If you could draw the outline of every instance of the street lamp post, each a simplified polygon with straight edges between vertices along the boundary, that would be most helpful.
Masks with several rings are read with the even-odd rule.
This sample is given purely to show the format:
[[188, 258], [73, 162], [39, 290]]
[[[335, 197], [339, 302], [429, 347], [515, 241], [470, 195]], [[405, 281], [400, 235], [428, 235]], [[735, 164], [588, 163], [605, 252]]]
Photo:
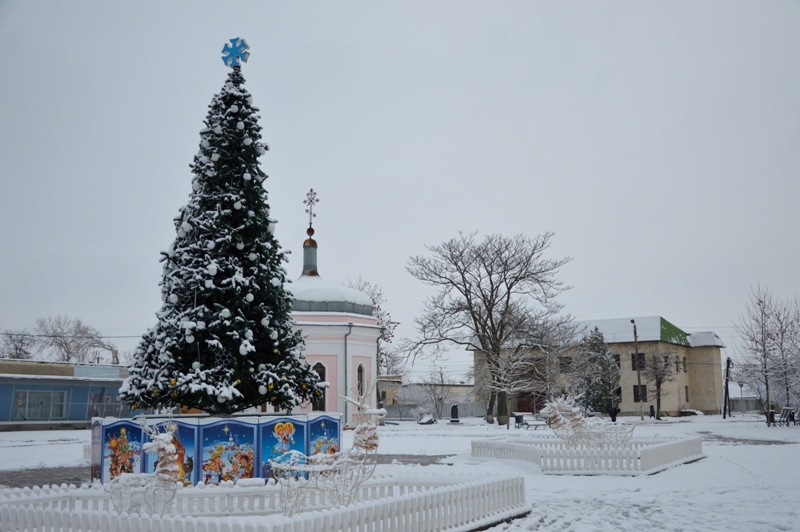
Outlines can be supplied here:
[[643, 397], [641, 383], [641, 364], [639, 359], [638, 348], [638, 338], [636, 325], [634, 319], [631, 319], [631, 323], [633, 324], [634, 340], [635, 349], [634, 358], [636, 363], [637, 375], [637, 381], [639, 398], [640, 410], [640, 420], [644, 420], [643, 413]]

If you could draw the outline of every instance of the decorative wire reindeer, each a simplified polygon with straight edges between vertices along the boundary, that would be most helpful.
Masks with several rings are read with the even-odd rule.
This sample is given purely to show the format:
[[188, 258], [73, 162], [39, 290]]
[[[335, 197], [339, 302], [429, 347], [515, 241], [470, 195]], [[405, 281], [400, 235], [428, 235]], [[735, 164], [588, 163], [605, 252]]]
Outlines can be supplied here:
[[[572, 396], [562, 396], [547, 402], [545, 408], [541, 410], [541, 414], [549, 418], [549, 425], [557, 436], [564, 441], [570, 447], [582, 446], [595, 447], [619, 447], [627, 445], [632, 436], [634, 426], [622, 423], [608, 424], [597, 418], [585, 419]], [[568, 413], [568, 419], [563, 414]]]
[[166, 423], [164, 431], [160, 431], [157, 426], [148, 426], [143, 416], [139, 421], [143, 431], [150, 437], [151, 441], [143, 445], [142, 450], [148, 453], [155, 453], [157, 457], [154, 474], [144, 474], [124, 473], [112, 480], [108, 487], [111, 502], [118, 512], [141, 513], [144, 507], [150, 515], [163, 515], [170, 512], [177, 492], [178, 477], [177, 450], [173, 442], [173, 437], [177, 427], [171, 422]]
[[360, 485], [371, 477], [377, 465], [376, 455], [379, 443], [377, 428], [371, 417], [381, 414], [382, 410], [375, 410], [365, 402], [375, 388], [368, 381], [361, 394], [352, 390], [357, 399], [344, 396], [339, 396], [345, 401], [355, 405], [357, 409], [353, 446], [348, 451], [331, 454], [317, 454], [310, 456], [294, 451], [284, 454], [279, 460], [270, 460], [270, 464], [275, 472], [281, 487], [281, 504], [284, 515], [289, 516], [301, 511], [305, 507], [309, 491], [313, 489], [328, 492], [334, 505], [347, 506], [355, 503]]

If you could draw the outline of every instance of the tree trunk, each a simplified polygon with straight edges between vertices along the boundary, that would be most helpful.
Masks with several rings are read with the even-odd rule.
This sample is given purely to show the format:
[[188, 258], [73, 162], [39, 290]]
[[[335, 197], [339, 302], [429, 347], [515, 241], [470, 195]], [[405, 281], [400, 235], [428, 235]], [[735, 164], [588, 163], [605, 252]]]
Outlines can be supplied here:
[[493, 414], [494, 406], [496, 398], [496, 394], [493, 390], [490, 394], [489, 402], [487, 407], [486, 422], [490, 424], [494, 424], [494, 418]]
[[772, 420], [771, 416], [772, 408], [770, 397], [769, 379], [765, 372], [765, 383], [766, 407], [766, 415], [767, 417], [766, 421], [768, 427], [772, 426]]
[[508, 424], [509, 420], [507, 400], [508, 400], [508, 396], [507, 392], [502, 391], [497, 393], [497, 419], [499, 425], [504, 425]]
[[656, 391], [656, 420], [661, 420], [660, 416], [661, 410], [660, 412], [661, 402], [661, 384], [657, 382]]

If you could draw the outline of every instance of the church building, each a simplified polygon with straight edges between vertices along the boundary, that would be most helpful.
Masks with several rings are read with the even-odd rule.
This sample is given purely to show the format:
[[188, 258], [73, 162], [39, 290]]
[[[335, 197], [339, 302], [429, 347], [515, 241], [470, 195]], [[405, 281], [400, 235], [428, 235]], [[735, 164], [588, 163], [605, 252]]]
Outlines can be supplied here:
[[308, 237], [303, 244], [303, 274], [287, 288], [294, 296], [292, 316], [295, 320], [294, 329], [301, 330], [305, 340], [305, 356], [307, 361], [320, 376], [320, 380], [329, 383], [322, 397], [308, 405], [303, 405], [300, 411], [341, 412], [344, 425], [352, 427], [355, 422], [355, 406], [341, 399], [342, 395], [354, 398], [366, 391], [371, 393], [365, 402], [373, 407], [378, 406], [376, 393], [378, 340], [381, 331], [376, 318], [372, 316], [372, 299], [362, 292], [322, 279], [318, 273], [317, 258], [318, 243], [313, 239], [314, 230], [309, 223]]

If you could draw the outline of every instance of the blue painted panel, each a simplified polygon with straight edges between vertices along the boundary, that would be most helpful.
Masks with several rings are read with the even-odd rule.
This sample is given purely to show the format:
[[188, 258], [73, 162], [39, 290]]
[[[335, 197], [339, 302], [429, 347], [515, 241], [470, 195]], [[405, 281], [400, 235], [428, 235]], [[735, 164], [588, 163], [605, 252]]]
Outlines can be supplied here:
[[103, 483], [107, 483], [123, 472], [141, 473], [141, 462], [142, 430], [136, 422], [124, 420], [115, 422], [102, 426], [101, 478]]
[[253, 474], [257, 432], [257, 423], [231, 419], [207, 424], [200, 426], [201, 449], [201, 463], [194, 466], [201, 474], [200, 482], [215, 484], [225, 480], [237, 480], [241, 478], [253, 478]]
[[[181, 421], [164, 421], [156, 424], [160, 432], [166, 431], [166, 424], [173, 424], [177, 426], [172, 442], [176, 447], [179, 465], [179, 480], [185, 485], [192, 485], [197, 483], [199, 479], [199, 473], [193, 465], [199, 463], [197, 456], [197, 436], [198, 428], [195, 419], [193, 424]], [[156, 464], [156, 455], [152, 453], [143, 453], [143, 472], [148, 473], [154, 473]], [[144, 433], [144, 443], [152, 441], [148, 435]]]
[[320, 453], [329, 453], [339, 452], [341, 448], [340, 420], [332, 416], [325, 415], [321, 415], [309, 421], [309, 431], [308, 454], [309, 456]]
[[307, 431], [307, 425], [306, 416], [288, 416], [262, 420], [259, 426], [259, 453], [258, 462], [260, 466], [258, 475], [263, 478], [273, 478], [269, 460], [275, 460], [289, 451], [298, 451], [307, 455]]
[[13, 402], [13, 385], [7, 384], [2, 384], [0, 387], [0, 421], [9, 421]]

